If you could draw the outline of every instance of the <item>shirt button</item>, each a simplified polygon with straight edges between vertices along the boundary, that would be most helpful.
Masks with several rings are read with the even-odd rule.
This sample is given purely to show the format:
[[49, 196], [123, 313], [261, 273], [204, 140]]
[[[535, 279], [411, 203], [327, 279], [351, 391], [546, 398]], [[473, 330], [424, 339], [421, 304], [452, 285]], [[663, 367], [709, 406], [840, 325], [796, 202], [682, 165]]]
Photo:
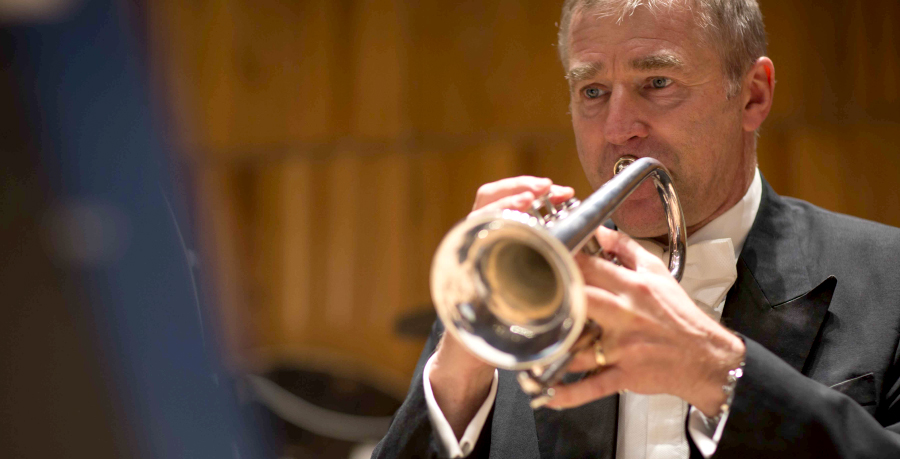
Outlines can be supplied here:
[[464, 456], [467, 456], [471, 451], [471, 446], [469, 442], [466, 441], [461, 444], [461, 449]]

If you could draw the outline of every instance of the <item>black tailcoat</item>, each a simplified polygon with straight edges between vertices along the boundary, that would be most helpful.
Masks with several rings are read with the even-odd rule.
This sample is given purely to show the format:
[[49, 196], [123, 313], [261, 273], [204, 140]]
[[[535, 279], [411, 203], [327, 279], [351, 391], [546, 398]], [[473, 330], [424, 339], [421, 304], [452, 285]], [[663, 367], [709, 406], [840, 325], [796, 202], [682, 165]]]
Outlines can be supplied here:
[[[900, 229], [822, 210], [806, 202], [778, 196], [764, 180], [760, 207], [737, 264], [738, 277], [727, 297], [721, 323], [743, 336], [747, 347], [745, 372], [737, 387], [731, 414], [714, 457], [782, 457], [794, 459], [805, 457], [900, 457], [900, 371], [898, 347], [900, 336]], [[501, 371], [496, 402], [471, 457], [508, 458], [615, 458], [618, 396], [611, 396], [577, 408], [561, 411], [531, 410], [511, 371]], [[422, 371], [443, 330], [437, 323], [420, 359], [408, 395], [373, 457], [444, 457], [444, 452], [432, 430], [423, 393]], [[692, 457], [702, 457], [691, 443]]]

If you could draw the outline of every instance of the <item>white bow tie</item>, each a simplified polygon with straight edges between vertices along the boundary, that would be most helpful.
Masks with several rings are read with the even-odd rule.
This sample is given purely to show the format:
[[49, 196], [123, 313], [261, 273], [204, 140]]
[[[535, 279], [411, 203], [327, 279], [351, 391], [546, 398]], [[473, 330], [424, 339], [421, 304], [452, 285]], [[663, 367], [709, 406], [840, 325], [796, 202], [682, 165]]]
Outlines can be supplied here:
[[[731, 238], [724, 238], [699, 242], [688, 246], [685, 257], [686, 263], [684, 273], [680, 284], [700, 308], [714, 319], [718, 321], [722, 314], [721, 305], [727, 293], [737, 276], [733, 244]], [[649, 240], [637, 240], [640, 245], [664, 261], [668, 262], [668, 253], [664, 253], [664, 248]]]

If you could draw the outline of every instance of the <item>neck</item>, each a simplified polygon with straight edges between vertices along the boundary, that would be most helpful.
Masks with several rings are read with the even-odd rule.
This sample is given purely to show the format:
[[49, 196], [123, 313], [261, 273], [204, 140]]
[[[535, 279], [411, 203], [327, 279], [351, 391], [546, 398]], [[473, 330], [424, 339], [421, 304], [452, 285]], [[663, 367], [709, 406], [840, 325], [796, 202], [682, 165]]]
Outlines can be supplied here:
[[[730, 209], [743, 199], [752, 182], [755, 172], [756, 166], [755, 161], [752, 168], [745, 168], [746, 171], [740, 177], [736, 177], [735, 183], [740, 185], [732, 188], [732, 191], [728, 194], [726, 199], [715, 209], [715, 211], [699, 222], [686, 227], [686, 236], [689, 237]], [[664, 245], [668, 244], [668, 234], [663, 234], [652, 238], [654, 240]]]

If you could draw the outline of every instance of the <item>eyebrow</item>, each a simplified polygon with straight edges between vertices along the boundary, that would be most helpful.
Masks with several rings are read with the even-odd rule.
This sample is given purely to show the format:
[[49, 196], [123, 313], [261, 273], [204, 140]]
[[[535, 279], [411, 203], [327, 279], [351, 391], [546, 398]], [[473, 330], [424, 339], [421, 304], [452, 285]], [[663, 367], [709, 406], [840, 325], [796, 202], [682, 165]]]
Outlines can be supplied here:
[[592, 78], [603, 69], [603, 64], [599, 62], [593, 62], [591, 63], [577, 65], [569, 70], [565, 77], [568, 81], [570, 86], [573, 86], [579, 82], [585, 80]]
[[676, 69], [680, 70], [685, 67], [684, 63], [675, 55], [667, 53], [663, 53], [637, 58], [631, 61], [631, 67], [636, 70], [643, 71], [648, 71], [668, 69]]
[[[666, 53], [662, 53], [640, 57], [631, 61], [631, 68], [640, 71], [650, 71], [670, 69], [682, 70], [686, 67], [683, 61], [674, 54]], [[593, 78], [605, 68], [601, 62], [592, 62], [590, 63], [576, 65], [568, 71], [565, 77], [568, 80], [570, 87], [575, 85], [581, 81]]]

